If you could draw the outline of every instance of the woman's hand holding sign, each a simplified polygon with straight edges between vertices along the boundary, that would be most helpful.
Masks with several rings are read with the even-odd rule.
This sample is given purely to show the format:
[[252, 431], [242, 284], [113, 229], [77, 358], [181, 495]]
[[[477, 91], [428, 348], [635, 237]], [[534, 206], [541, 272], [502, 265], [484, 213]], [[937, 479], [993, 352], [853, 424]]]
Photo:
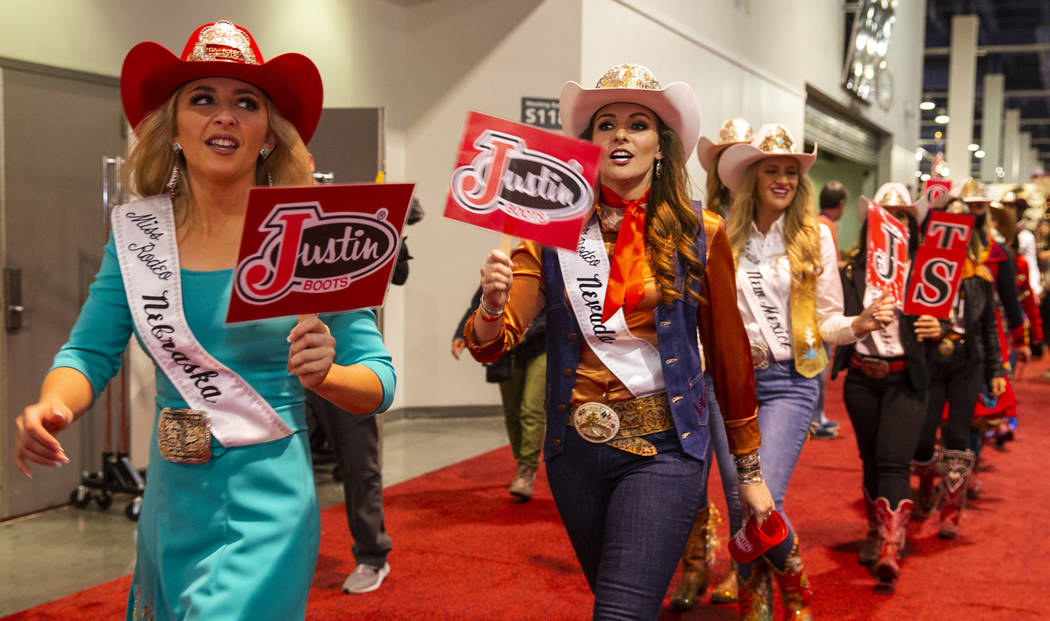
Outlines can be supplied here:
[[851, 327], [854, 335], [859, 336], [881, 329], [892, 322], [895, 314], [894, 299], [892, 294], [883, 291], [881, 297], [867, 307], [853, 320]]
[[335, 339], [331, 336], [328, 326], [318, 318], [317, 314], [299, 315], [299, 321], [288, 336], [289, 346], [288, 372], [297, 376], [304, 388], [315, 389], [323, 382], [332, 366], [335, 354]]
[[506, 253], [500, 250], [492, 250], [481, 269], [481, 284], [482, 288], [481, 309], [479, 316], [474, 322], [474, 333], [479, 342], [486, 342], [492, 340], [499, 332], [501, 322], [493, 320], [501, 315], [508, 299], [513, 279], [513, 262]]
[[921, 315], [916, 320], [914, 326], [914, 332], [919, 341], [926, 340], [940, 340], [942, 335], [942, 328], [939, 320], [931, 315]]

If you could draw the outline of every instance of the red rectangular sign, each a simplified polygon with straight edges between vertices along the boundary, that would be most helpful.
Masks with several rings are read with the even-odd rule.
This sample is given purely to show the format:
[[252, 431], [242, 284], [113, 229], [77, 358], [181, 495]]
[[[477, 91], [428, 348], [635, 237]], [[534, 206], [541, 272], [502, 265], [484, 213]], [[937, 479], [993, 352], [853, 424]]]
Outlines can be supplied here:
[[932, 209], [929, 214], [925, 238], [923, 244], [935, 246], [942, 249], [957, 251], [965, 251], [974, 227], [975, 216], [968, 214], [956, 214]]
[[445, 213], [446, 217], [551, 246], [573, 250], [577, 248], [580, 232], [593, 206], [601, 149], [595, 144], [475, 112], [469, 112], [452, 178]]
[[921, 196], [926, 199], [927, 202], [931, 204], [939, 197], [945, 194], [949, 194], [951, 189], [951, 181], [942, 179], [931, 179], [927, 180], [924, 184]]
[[363, 184], [298, 187], [253, 188], [250, 192], [227, 318], [230, 323], [301, 314], [346, 311], [380, 306], [383, 302], [401, 244], [400, 234], [406, 218], [413, 188], [413, 184]]
[[907, 269], [907, 260], [909, 233], [905, 226], [881, 207], [869, 200], [868, 209], [866, 286], [873, 288], [892, 294], [898, 306], [902, 305]]
[[966, 255], [965, 250], [954, 250], [938, 247], [931, 244], [923, 244], [919, 248], [913, 265], [902, 311], [907, 314], [918, 315], [930, 315], [947, 320], [960, 282]]

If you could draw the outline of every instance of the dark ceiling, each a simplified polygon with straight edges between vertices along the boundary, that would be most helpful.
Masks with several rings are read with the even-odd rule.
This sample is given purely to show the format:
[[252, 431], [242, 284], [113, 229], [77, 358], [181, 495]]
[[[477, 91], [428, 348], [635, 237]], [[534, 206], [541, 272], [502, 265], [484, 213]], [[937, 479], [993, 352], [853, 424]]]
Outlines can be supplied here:
[[[1044, 169], [1050, 171], [1050, 0], [927, 0], [925, 44], [926, 49], [923, 79], [924, 99], [935, 101], [938, 108], [932, 111], [923, 111], [919, 143], [932, 153], [938, 151], [943, 139], [936, 139], [935, 132], [945, 127], [932, 122], [935, 115], [947, 105], [949, 62], [947, 49], [950, 45], [952, 17], [956, 15], [977, 15], [979, 19], [974, 140], [980, 145], [982, 104], [981, 95], [985, 75], [1000, 73], [1005, 76], [1005, 108], [1015, 108], [1021, 110], [1021, 132], [1032, 132], [1032, 147], [1039, 149]], [[923, 167], [929, 169], [928, 160]]]

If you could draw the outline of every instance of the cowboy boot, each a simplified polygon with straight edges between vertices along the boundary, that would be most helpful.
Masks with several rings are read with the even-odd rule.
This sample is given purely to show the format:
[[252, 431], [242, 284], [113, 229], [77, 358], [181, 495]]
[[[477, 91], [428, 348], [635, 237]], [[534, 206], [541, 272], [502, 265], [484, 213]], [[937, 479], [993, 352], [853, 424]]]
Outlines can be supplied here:
[[936, 485], [936, 478], [940, 474], [938, 457], [936, 453], [928, 462], [913, 462], [913, 471], [919, 476], [919, 486], [914, 501], [914, 506], [910, 519], [917, 521], [924, 521], [937, 504], [940, 487]]
[[750, 577], [746, 580], [742, 577], [739, 566], [735, 567], [739, 587], [738, 592], [738, 609], [742, 621], [772, 621], [773, 617], [772, 592], [772, 586], [770, 572], [767, 562], [761, 557], [752, 564]]
[[879, 523], [876, 514], [875, 504], [871, 499], [866, 489], [863, 490], [868, 528], [865, 539], [861, 546], [858, 556], [858, 563], [865, 565], [872, 565], [878, 559], [880, 543]]
[[709, 578], [709, 569], [707, 559], [707, 550], [709, 514], [709, 506], [705, 506], [698, 513], [681, 559], [682, 575], [677, 587], [670, 600], [670, 608], [676, 612], [684, 612], [694, 608], [707, 589]]
[[738, 581], [735, 561], [731, 560], [729, 570], [727, 574], [719, 584], [713, 588], [710, 602], [714, 604], [736, 603], [738, 600]]
[[938, 536], [944, 539], [953, 539], [957, 537], [960, 519], [965, 506], [966, 494], [966, 484], [974, 464], [975, 456], [972, 450], [944, 450], [942, 458], [942, 484], [943, 492], [941, 502], [941, 521]]
[[909, 499], [901, 500], [895, 510], [891, 509], [889, 499], [881, 497], [874, 502], [877, 517], [879, 536], [881, 544], [878, 551], [878, 557], [872, 570], [879, 581], [876, 585], [876, 590], [893, 593], [895, 582], [900, 572], [900, 562], [902, 558], [906, 539], [906, 525], [913, 507], [913, 501]]
[[795, 544], [786, 561], [786, 569], [782, 572], [774, 568], [773, 572], [781, 592], [781, 596], [784, 608], [784, 621], [813, 621], [813, 615], [810, 606], [813, 595], [813, 591], [806, 574], [798, 550], [797, 536]]

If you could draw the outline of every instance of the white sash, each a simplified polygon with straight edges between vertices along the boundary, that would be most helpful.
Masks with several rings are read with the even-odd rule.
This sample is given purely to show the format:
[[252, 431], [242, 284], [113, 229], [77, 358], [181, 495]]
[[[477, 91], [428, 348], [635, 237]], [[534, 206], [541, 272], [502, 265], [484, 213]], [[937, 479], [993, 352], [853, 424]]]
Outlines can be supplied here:
[[738, 278], [745, 280], [738, 285], [775, 360], [792, 360], [794, 355], [792, 329], [789, 313], [785, 314], [782, 309], [771, 301], [765, 293], [765, 289], [774, 278], [775, 262], [759, 266], [742, 253], [739, 259]]
[[610, 264], [596, 215], [589, 222], [581, 234], [576, 252], [558, 248], [559, 264], [567, 294], [578, 323], [587, 343], [606, 367], [621, 381], [636, 398], [664, 391], [664, 383], [659, 352], [652, 344], [631, 334], [622, 307], [605, 323], [601, 322], [603, 307], [610, 270]]
[[212, 434], [224, 446], [239, 446], [266, 442], [289, 436], [291, 430], [269, 404], [241, 377], [211, 356], [192, 334], [184, 313], [178, 252], [175, 236], [175, 225], [170, 199], [162, 195], [115, 207], [111, 216], [115, 245], [130, 311], [141, 338], [154, 361], [192, 409], [205, 411], [209, 414]]

